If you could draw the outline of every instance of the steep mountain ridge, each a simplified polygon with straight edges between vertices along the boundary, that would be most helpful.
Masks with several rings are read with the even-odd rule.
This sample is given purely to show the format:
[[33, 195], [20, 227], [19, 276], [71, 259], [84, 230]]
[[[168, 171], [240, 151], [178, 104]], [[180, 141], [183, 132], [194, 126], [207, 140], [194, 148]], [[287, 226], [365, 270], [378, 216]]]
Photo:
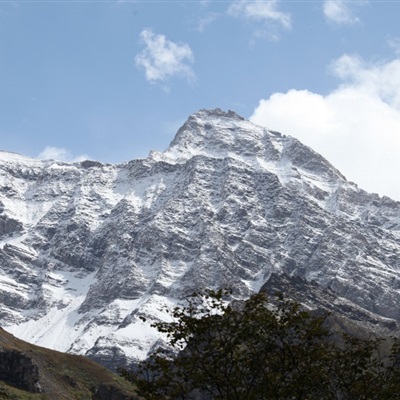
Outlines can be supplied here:
[[[150, 324], [153, 320], [169, 318], [163, 306], [172, 307], [186, 294], [201, 287], [233, 287], [237, 296], [242, 298], [259, 289], [273, 273], [283, 272], [317, 282], [322, 287], [330, 288], [346, 300], [378, 316], [400, 320], [400, 312], [396, 305], [400, 302], [400, 203], [365, 192], [349, 181], [325, 159], [295, 139], [257, 126], [235, 114], [218, 110], [200, 110], [188, 118], [165, 153], [151, 152], [148, 158], [117, 165], [103, 164], [91, 161], [70, 164], [53, 161], [39, 161], [0, 152], [0, 297], [3, 326], [22, 339], [64, 351], [85, 354], [112, 366], [144, 357], [160, 337]], [[141, 321], [140, 316], [147, 316], [147, 322]]]
[[290, 276], [284, 273], [272, 274], [268, 281], [263, 285], [260, 291], [266, 293], [271, 304], [276, 303], [280, 294], [284, 294], [286, 299], [300, 303], [305, 309], [315, 315], [322, 315], [326, 316], [325, 325], [330, 331], [332, 335], [344, 333], [356, 338], [369, 339], [374, 335], [377, 337], [387, 339], [392, 336], [398, 336], [399, 322], [392, 319], [384, 318], [357, 305], [340, 296], [329, 288], [323, 288], [313, 281], [309, 282], [297, 276]]

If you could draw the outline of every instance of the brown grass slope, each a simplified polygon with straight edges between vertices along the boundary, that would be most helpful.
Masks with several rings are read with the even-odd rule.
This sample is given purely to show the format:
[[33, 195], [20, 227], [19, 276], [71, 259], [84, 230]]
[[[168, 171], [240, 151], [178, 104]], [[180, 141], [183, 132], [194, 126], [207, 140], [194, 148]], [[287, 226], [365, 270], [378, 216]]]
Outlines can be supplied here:
[[84, 357], [59, 352], [33, 345], [18, 339], [0, 328], [0, 400], [5, 399], [78, 400], [139, 400], [132, 386], [127, 382], [107, 369]]

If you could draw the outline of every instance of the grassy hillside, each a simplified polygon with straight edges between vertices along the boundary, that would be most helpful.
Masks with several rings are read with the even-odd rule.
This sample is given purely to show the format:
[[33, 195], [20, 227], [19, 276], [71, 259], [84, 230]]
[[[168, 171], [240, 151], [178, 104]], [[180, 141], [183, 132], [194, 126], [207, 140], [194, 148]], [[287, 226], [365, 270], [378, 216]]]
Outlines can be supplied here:
[[84, 357], [59, 352], [36, 346], [20, 340], [0, 328], [0, 399], [14, 399], [73, 400], [139, 400], [139, 397], [135, 394], [134, 389], [129, 383], [107, 369]]

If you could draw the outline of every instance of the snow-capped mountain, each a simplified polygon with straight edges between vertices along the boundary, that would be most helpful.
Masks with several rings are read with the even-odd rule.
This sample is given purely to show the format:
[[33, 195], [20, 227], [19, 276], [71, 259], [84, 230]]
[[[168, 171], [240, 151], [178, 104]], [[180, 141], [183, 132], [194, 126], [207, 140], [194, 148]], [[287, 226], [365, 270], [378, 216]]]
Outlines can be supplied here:
[[88, 355], [106, 364], [115, 366], [145, 356], [160, 336], [150, 325], [153, 320], [168, 318], [165, 308], [174, 306], [184, 295], [202, 287], [233, 287], [238, 297], [245, 297], [261, 288], [273, 273], [283, 272], [316, 282], [323, 288], [328, 288], [344, 301], [380, 318], [400, 320], [400, 203], [359, 189], [322, 157], [293, 138], [255, 125], [234, 113], [217, 110], [201, 110], [188, 118], [165, 153], [151, 152], [148, 158], [117, 165], [88, 161], [73, 163], [36, 160], [0, 151], [0, 297], [2, 326], [23, 340], [59, 350]]

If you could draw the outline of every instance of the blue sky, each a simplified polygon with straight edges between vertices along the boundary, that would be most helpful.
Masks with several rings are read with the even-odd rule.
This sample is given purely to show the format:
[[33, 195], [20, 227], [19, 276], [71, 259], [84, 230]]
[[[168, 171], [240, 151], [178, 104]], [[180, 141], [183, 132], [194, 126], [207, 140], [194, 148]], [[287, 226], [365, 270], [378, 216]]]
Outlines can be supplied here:
[[0, 1], [0, 148], [34, 157], [50, 157], [72, 161], [83, 157], [108, 162], [120, 162], [147, 156], [149, 150], [165, 150], [179, 127], [191, 113], [203, 108], [230, 109], [267, 127], [298, 138], [318, 151], [343, 172], [346, 177], [368, 190], [400, 199], [400, 65], [400, 3], [395, 1], [286, 1], [282, 0], [258, 1], [56, 1]]

